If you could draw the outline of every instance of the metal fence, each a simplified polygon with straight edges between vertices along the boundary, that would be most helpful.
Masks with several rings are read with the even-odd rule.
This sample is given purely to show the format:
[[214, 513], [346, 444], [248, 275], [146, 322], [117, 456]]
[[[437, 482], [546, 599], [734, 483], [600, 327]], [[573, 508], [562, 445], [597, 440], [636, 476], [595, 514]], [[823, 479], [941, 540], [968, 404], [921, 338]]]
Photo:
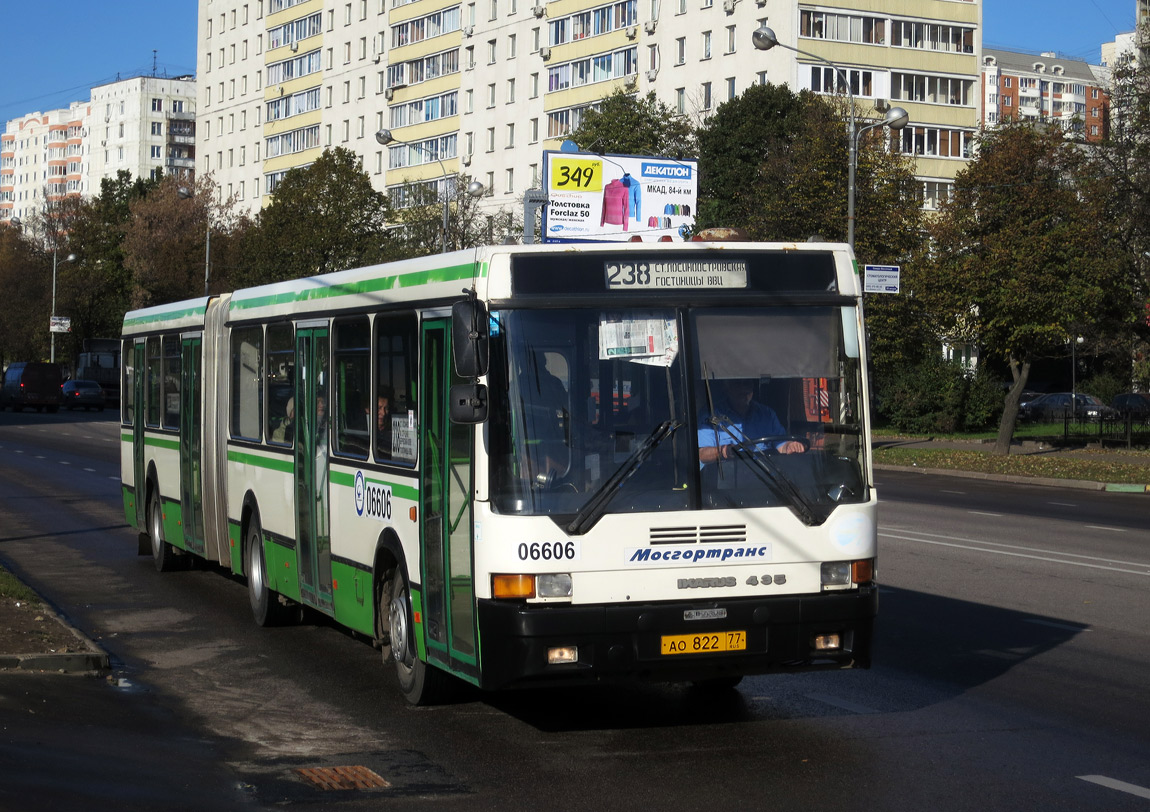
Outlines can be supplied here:
[[1150, 446], [1150, 419], [1144, 418], [1122, 417], [1088, 420], [1068, 417], [1058, 421], [1051, 421], [1046, 424], [1055, 432], [1060, 426], [1062, 433], [1062, 438], [1065, 443], [1097, 443], [1104, 446], [1133, 448]]

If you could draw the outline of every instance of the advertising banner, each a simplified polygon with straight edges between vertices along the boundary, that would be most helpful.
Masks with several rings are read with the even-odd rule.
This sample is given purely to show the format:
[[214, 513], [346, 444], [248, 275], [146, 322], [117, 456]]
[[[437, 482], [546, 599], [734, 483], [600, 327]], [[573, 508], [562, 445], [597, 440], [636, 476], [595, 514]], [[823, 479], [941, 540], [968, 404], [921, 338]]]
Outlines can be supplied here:
[[70, 317], [56, 316], [50, 316], [50, 333], [67, 333], [71, 332], [71, 321]]
[[637, 236], [647, 243], [665, 237], [682, 242], [684, 232], [694, 224], [697, 207], [698, 176], [696, 160], [558, 151], [545, 151], [543, 166], [547, 203], [543, 210], [543, 237], [545, 242], [628, 241]]

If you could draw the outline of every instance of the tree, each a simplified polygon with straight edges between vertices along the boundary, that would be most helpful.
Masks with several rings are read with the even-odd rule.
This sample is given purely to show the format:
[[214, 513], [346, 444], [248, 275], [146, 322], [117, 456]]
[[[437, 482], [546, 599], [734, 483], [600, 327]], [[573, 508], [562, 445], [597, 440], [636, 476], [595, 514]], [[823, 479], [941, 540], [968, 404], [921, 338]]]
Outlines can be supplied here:
[[492, 243], [509, 234], [521, 233], [523, 221], [510, 210], [501, 210], [493, 214], [480, 206], [480, 199], [465, 192], [472, 181], [471, 175], [462, 174], [449, 179], [441, 193], [435, 188], [424, 184], [412, 183], [408, 188], [410, 204], [393, 212], [394, 223], [399, 226], [393, 233], [398, 257], [414, 257], [438, 253], [443, 250], [444, 203], [448, 206], [447, 249], [454, 250]]
[[388, 235], [386, 225], [391, 213], [387, 195], [374, 189], [356, 154], [342, 147], [326, 150], [308, 167], [289, 170], [276, 188], [271, 203], [260, 212], [252, 229], [245, 235], [242, 253], [244, 267], [235, 269], [233, 280], [236, 287], [248, 286], [304, 277], [382, 262], [396, 256], [397, 247]]
[[144, 196], [157, 185], [157, 181], [138, 179], [133, 181], [129, 172], [121, 170], [116, 177], [102, 179], [100, 193], [91, 199], [69, 201], [73, 209], [67, 218], [69, 246], [77, 256], [76, 261], [58, 266], [58, 311], [72, 319], [71, 348], [73, 355], [81, 350], [83, 339], [119, 336], [124, 314], [131, 305], [132, 275], [124, 265], [123, 240], [131, 214], [131, 203]]
[[924, 300], [944, 328], [956, 330], [963, 326], [973, 331], [987, 354], [1007, 361], [1014, 381], [1006, 398], [994, 452], [1008, 454], [1020, 400], [1033, 360], [1045, 353], [1060, 352], [1068, 340], [1083, 331], [1132, 319], [1135, 303], [1130, 265], [1112, 239], [1111, 224], [1104, 219], [1105, 203], [1083, 161], [1081, 149], [1064, 138], [1060, 130], [1011, 123], [981, 136], [977, 156], [956, 178], [954, 193], [931, 226], [934, 251], [927, 271], [918, 282], [915, 294]]
[[602, 99], [598, 107], [588, 109], [584, 114], [579, 126], [568, 135], [584, 151], [630, 155], [645, 155], [683, 158], [695, 155], [695, 144], [693, 128], [687, 119], [659, 100], [653, 91], [642, 98], [619, 87], [612, 94]]
[[34, 239], [13, 226], [0, 226], [0, 291], [4, 298], [4, 317], [0, 319], [0, 361], [38, 360], [48, 358], [48, 325], [51, 267], [50, 255], [47, 260]]

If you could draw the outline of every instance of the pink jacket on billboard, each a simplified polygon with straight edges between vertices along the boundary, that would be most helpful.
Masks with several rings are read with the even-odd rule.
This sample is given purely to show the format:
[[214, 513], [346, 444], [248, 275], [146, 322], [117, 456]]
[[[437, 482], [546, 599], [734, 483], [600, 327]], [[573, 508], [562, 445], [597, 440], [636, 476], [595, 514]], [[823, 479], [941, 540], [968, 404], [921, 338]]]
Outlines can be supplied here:
[[605, 188], [603, 195], [603, 205], [600, 225], [609, 224], [622, 225], [624, 231], [627, 231], [629, 212], [629, 190], [620, 180], [611, 180]]

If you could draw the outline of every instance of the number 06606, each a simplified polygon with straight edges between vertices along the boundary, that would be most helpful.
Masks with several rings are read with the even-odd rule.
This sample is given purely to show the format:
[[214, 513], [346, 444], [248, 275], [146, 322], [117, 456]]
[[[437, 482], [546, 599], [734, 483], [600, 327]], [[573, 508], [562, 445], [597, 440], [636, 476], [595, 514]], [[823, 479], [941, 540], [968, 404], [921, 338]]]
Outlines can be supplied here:
[[571, 561], [578, 560], [580, 556], [580, 549], [578, 543], [572, 540], [563, 541], [519, 543], [517, 550], [519, 561]]

